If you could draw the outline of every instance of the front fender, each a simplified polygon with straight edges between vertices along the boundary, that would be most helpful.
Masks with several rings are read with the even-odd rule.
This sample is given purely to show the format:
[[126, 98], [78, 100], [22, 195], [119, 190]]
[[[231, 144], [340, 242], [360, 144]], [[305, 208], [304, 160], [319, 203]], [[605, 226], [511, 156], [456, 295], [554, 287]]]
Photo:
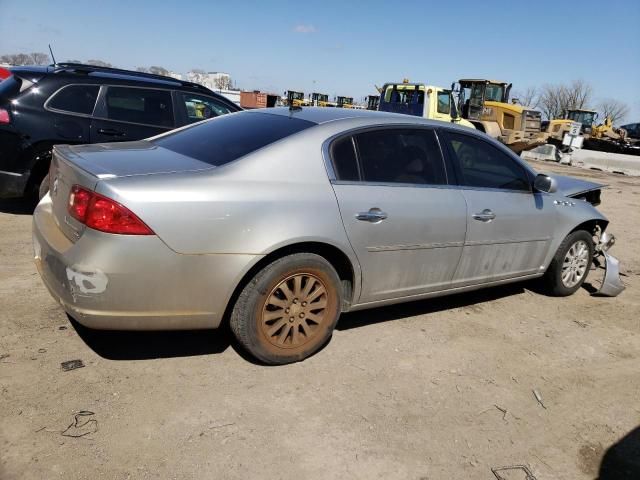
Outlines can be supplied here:
[[605, 216], [589, 203], [583, 200], [569, 198], [559, 195], [554, 195], [552, 203], [556, 209], [555, 225], [549, 250], [545, 259], [544, 266], [546, 270], [557, 251], [562, 241], [572, 232], [576, 230], [583, 229], [595, 235], [596, 226], [599, 226], [603, 233], [607, 227], [609, 222]]

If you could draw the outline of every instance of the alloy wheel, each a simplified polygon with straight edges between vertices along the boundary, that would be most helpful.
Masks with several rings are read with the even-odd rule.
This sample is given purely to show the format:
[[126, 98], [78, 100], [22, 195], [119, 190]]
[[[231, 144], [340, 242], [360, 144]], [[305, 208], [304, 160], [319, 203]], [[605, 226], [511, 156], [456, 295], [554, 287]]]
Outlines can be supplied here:
[[575, 286], [584, 278], [589, 260], [590, 251], [586, 242], [582, 240], [579, 240], [571, 245], [565, 256], [562, 267], [561, 274], [562, 282], [566, 288], [571, 288]]
[[310, 273], [297, 273], [284, 279], [275, 286], [267, 297], [263, 306], [260, 324], [262, 332], [269, 343], [279, 348], [296, 348], [310, 341], [318, 332], [322, 323], [326, 321], [328, 300], [327, 288], [318, 277]]

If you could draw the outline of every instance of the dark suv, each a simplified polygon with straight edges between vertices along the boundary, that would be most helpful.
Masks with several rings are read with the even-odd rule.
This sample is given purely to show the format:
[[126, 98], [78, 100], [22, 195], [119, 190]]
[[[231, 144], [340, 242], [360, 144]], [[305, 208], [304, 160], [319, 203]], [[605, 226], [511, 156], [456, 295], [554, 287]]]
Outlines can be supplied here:
[[117, 69], [65, 63], [46, 67], [17, 67], [9, 69], [12, 75], [0, 82], [0, 198], [36, 196], [41, 189], [46, 192], [48, 186], [45, 178], [48, 172], [52, 146], [56, 144], [79, 144], [137, 140], [153, 136], [181, 126], [242, 109], [232, 102], [200, 85], [163, 76]]

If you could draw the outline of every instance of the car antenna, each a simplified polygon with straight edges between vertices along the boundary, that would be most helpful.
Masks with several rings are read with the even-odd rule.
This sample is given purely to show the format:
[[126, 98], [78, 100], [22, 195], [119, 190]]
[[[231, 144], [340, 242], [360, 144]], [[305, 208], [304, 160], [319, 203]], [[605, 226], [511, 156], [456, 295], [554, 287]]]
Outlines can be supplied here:
[[53, 66], [56, 67], [57, 65], [57, 63], [50, 44], [48, 46], [50, 51], [51, 57], [53, 61]]

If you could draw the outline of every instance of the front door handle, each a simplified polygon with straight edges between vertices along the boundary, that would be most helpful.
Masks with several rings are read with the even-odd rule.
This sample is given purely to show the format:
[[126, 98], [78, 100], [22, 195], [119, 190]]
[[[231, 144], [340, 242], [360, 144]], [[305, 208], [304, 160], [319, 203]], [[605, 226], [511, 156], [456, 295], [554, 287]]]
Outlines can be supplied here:
[[496, 216], [490, 209], [485, 209], [480, 213], [476, 213], [472, 215], [474, 219], [479, 221], [486, 222], [490, 222], [497, 217]]
[[100, 128], [99, 130], [98, 128], [98, 133], [103, 134], [101, 135], [112, 136], [121, 137], [125, 136], [125, 133], [114, 129], [106, 129]]
[[360, 212], [355, 215], [356, 219], [362, 221], [367, 221], [371, 223], [379, 223], [384, 220], [388, 217], [387, 213], [383, 212], [378, 208], [372, 208], [367, 212]]

